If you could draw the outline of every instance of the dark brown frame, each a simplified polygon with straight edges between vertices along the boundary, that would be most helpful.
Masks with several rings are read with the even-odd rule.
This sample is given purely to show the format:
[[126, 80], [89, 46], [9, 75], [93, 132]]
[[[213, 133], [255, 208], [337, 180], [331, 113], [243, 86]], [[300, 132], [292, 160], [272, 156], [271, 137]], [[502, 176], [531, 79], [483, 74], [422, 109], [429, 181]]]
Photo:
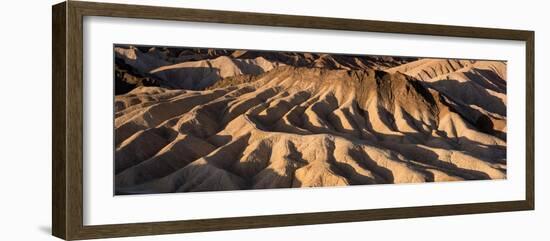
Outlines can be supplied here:
[[[52, 188], [52, 235], [68, 240], [193, 232], [300, 225], [436, 216], [528, 210], [534, 210], [534, 32], [530, 31], [394, 22], [315, 17], [173, 8], [86, 2], [68, 1], [52, 6], [52, 77], [53, 81], [52, 94], [53, 109]], [[83, 97], [83, 16], [99, 16], [187, 21], [325, 29], [427, 35], [526, 41], [526, 47], [526, 154], [526, 200], [465, 204], [378, 209], [243, 217], [144, 223], [87, 226], [83, 225]]]

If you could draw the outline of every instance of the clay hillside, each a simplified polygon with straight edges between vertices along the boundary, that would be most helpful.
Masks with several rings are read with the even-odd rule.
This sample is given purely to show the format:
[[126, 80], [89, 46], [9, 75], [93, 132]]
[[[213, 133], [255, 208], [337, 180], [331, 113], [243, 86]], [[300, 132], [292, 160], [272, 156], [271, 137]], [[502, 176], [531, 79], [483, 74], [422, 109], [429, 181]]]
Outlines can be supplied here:
[[205, 49], [115, 46], [115, 194], [129, 194], [327, 186], [497, 179], [506, 179], [506, 62], [496, 61], [392, 57]]

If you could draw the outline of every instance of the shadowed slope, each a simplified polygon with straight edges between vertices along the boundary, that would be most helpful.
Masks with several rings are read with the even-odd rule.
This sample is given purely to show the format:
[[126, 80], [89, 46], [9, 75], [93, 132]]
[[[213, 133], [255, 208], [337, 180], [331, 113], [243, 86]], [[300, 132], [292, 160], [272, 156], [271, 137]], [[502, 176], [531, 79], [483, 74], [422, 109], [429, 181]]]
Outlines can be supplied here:
[[[214, 89], [201, 91], [181, 90], [170, 90], [160, 87], [139, 87], [126, 94], [117, 96], [115, 101], [116, 173], [116, 193], [121, 194], [275, 188], [332, 186], [349, 185], [492, 179], [506, 178], [506, 143], [504, 139], [479, 128], [480, 123], [466, 117], [468, 111], [477, 110], [478, 119], [484, 116], [491, 121], [498, 115], [483, 109], [466, 105], [430, 83], [401, 71], [389, 71], [338, 68], [334, 69], [287, 66], [267, 68], [246, 81], [233, 81], [236, 77], [229, 76], [219, 81], [225, 83]], [[335, 60], [314, 57], [325, 65]], [[458, 65], [446, 74], [460, 69]]]
[[219, 81], [229, 77], [256, 76], [279, 66], [289, 65], [296, 67], [354, 70], [369, 69], [384, 69], [400, 65], [418, 59], [409, 57], [367, 56], [357, 56], [290, 52], [277, 52], [242, 50], [203, 49], [184, 48], [156, 47], [118, 45], [114, 47], [115, 57], [115, 67], [117, 71], [117, 81], [115, 86], [116, 94], [124, 94], [139, 86], [159, 86], [172, 89], [182, 89], [203, 90], [214, 85]]

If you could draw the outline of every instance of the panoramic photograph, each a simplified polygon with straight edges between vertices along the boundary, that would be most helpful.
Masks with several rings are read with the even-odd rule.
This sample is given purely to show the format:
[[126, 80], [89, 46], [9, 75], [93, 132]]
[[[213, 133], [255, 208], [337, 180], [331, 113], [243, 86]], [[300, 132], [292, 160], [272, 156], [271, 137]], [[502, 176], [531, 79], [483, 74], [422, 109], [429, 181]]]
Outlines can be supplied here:
[[115, 44], [113, 48], [114, 128], [114, 195], [290, 188], [321, 187], [506, 179], [507, 162], [506, 153], [506, 82], [506, 61], [423, 57], [279, 51]]

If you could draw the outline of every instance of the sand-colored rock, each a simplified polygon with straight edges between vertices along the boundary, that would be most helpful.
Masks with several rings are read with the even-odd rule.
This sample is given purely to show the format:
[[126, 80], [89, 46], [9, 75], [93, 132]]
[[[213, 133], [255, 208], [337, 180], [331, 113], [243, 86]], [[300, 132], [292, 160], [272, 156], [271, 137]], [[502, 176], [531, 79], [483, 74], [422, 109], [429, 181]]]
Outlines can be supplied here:
[[[394, 67], [382, 64], [374, 68], [364, 59], [351, 66], [352, 59], [327, 55], [307, 55], [263, 56], [245, 51], [209, 53], [212, 57], [173, 64], [158, 66], [150, 73], [173, 72], [162, 77], [166, 81], [179, 79], [186, 83], [193, 82], [192, 87], [181, 86], [177, 89], [141, 86], [115, 98], [115, 177], [117, 194], [206, 191], [276, 188], [307, 187], [500, 179], [506, 178], [506, 78], [505, 63], [498, 61], [476, 61], [429, 59], [412, 60]], [[138, 59], [144, 54], [129, 50], [115, 49], [118, 54], [128, 59]], [[454, 79], [464, 87], [457, 89], [450, 85], [437, 83]], [[206, 68], [201, 74], [189, 73], [188, 68]], [[294, 59], [286, 63], [273, 62], [277, 58]], [[183, 59], [184, 54], [173, 57]], [[302, 63], [314, 63], [307, 67]], [[489, 95], [495, 99], [483, 99]]]

